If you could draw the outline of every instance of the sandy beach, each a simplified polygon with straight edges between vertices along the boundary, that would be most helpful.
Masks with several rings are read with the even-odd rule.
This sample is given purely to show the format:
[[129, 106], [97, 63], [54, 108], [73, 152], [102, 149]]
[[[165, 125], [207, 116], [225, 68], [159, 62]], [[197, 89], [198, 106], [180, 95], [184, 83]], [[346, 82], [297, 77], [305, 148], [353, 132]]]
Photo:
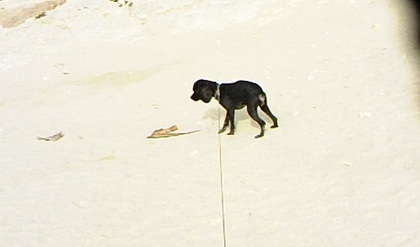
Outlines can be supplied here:
[[[419, 44], [414, 43], [415, 32], [411, 21], [416, 17], [411, 6], [391, 1], [267, 0], [258, 1], [134, 0], [131, 6], [104, 0], [67, 0], [11, 27], [4, 27], [11, 17], [44, 1], [0, 0], [0, 161], [0, 246], [151, 246], [224, 246], [246, 246], [371, 247], [420, 246], [420, 65]], [[214, 99], [208, 104], [191, 101], [192, 84], [200, 77], [224, 83], [244, 79], [256, 82], [264, 88], [271, 109], [279, 120], [279, 129], [267, 129], [264, 138], [254, 139], [260, 128], [242, 109], [236, 112], [237, 131], [234, 136], [216, 134], [225, 112]], [[177, 125], [180, 132], [200, 131], [186, 135], [159, 139], [146, 139], [154, 130]], [[38, 140], [60, 132], [65, 135], [57, 141]], [[260, 116], [271, 126], [270, 119], [260, 111]]]

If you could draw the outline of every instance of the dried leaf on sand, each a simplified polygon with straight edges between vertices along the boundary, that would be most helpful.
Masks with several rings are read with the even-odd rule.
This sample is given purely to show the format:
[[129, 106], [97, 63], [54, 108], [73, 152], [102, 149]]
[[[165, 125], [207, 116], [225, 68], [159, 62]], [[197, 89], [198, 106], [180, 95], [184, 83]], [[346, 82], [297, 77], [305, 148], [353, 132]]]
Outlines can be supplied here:
[[45, 2], [37, 3], [30, 7], [21, 7], [10, 10], [7, 10], [0, 12], [0, 25], [4, 27], [4, 28], [8, 28], [15, 27], [21, 24], [26, 20], [34, 17], [39, 18], [46, 14], [46, 11], [50, 11], [63, 4], [66, 3], [66, 0], [50, 0]]
[[45, 137], [39, 137], [39, 135], [37, 139], [40, 140], [46, 141], [50, 141], [54, 142], [57, 141], [63, 137], [64, 137], [64, 134], [62, 132], [58, 132], [60, 133], [57, 133], [51, 136]]
[[158, 129], [156, 130], [149, 136], [146, 138], [164, 138], [171, 137], [188, 134], [194, 133], [199, 131], [200, 130], [196, 130], [187, 132], [180, 132], [174, 133], [174, 131], [178, 130], [178, 127], [175, 125], [172, 126], [164, 129], [165, 128]]

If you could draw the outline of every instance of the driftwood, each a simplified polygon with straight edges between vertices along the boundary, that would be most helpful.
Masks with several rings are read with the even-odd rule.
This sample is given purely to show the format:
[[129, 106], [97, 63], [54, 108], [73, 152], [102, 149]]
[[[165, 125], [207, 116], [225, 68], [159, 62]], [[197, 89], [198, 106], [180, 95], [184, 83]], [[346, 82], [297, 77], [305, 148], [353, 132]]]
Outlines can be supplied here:
[[8, 28], [15, 27], [21, 24], [26, 20], [30, 18], [36, 17], [40, 17], [45, 16], [45, 12], [52, 10], [59, 6], [63, 5], [67, 0], [50, 0], [45, 2], [37, 3], [30, 7], [21, 7], [10, 10], [4, 10], [0, 12], [0, 25], [4, 28]]
[[163, 128], [155, 130], [151, 135], [146, 138], [164, 138], [177, 136], [189, 134], [194, 133], [199, 131], [200, 130], [196, 130], [187, 132], [182, 132], [172, 133], [177, 130], [178, 130], [178, 127], [175, 125], [171, 126], [171, 127], [164, 129]]

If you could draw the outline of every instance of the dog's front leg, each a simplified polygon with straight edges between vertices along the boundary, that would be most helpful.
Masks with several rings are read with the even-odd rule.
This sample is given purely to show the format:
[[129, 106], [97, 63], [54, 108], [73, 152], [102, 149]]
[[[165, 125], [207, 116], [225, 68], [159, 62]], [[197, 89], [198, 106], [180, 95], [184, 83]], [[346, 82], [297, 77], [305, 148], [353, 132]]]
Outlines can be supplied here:
[[230, 133], [229, 131], [228, 135], [234, 135], [235, 130], [234, 117], [235, 110], [234, 109], [230, 109], [229, 111], [228, 109], [228, 113], [227, 115], [229, 119], [230, 125]]
[[220, 129], [218, 133], [219, 133], [219, 134], [224, 132], [224, 130], [225, 132], [229, 124], [229, 113], [227, 110], [224, 122], [222, 129]]

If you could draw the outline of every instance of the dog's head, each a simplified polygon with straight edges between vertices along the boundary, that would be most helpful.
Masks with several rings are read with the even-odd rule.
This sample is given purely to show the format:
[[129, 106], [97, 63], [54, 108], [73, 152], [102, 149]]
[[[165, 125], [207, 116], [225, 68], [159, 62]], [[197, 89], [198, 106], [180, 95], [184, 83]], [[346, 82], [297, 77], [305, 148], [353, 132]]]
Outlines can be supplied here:
[[193, 93], [190, 98], [195, 101], [201, 100], [206, 103], [210, 102], [212, 98], [215, 94], [217, 89], [217, 84], [218, 83], [210, 81], [201, 79], [194, 83], [193, 89]]

